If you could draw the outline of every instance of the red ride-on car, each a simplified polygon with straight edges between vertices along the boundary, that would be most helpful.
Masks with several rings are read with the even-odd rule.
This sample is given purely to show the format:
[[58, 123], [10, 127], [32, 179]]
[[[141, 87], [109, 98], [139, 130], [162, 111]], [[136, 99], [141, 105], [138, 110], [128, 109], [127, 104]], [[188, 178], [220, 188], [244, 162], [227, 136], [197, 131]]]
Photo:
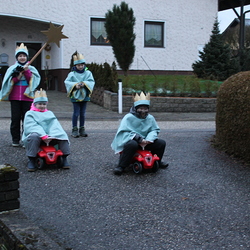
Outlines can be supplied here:
[[41, 151], [39, 151], [37, 155], [36, 164], [38, 169], [41, 169], [45, 167], [45, 165], [56, 165], [59, 167], [61, 167], [63, 163], [63, 161], [62, 157], [63, 153], [61, 150], [57, 150], [54, 146], [50, 146], [42, 145], [40, 147]]
[[159, 168], [159, 162], [160, 158], [155, 154], [153, 155], [150, 151], [144, 150], [137, 150], [137, 151], [132, 161], [132, 166], [134, 173], [139, 174], [145, 169], [146, 170], [150, 170], [150, 168], [152, 172], [157, 172]]

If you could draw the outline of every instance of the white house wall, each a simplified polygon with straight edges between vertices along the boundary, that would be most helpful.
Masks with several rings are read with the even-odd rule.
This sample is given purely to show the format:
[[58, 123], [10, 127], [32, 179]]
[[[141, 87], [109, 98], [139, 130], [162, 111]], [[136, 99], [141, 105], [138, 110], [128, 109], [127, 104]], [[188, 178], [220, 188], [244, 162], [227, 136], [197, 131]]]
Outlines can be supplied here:
[[[218, 0], [150, 0], [138, 1], [127, 0], [126, 3], [133, 9], [136, 20], [135, 30], [136, 36], [135, 44], [136, 50], [133, 64], [131, 65], [131, 69], [136, 70], [182, 70], [187, 71], [192, 70], [192, 63], [198, 58], [198, 48], [208, 42], [218, 10]], [[104, 18], [107, 11], [112, 9], [114, 4], [120, 5], [121, 1], [112, 0], [94, 1], [45, 0], [36, 1], [32, 0], [21, 1], [19, 0], [5, 0], [0, 9], [0, 22], [4, 16], [7, 20], [5, 24], [0, 23], [0, 40], [5, 37], [6, 45], [3, 49], [0, 44], [0, 53], [6, 53], [10, 55], [9, 60], [9, 64], [14, 63], [14, 56], [15, 44], [17, 41], [30, 42], [37, 42], [46, 43], [46, 37], [36, 30], [44, 30], [48, 29], [50, 21], [57, 24], [64, 25], [62, 32], [70, 38], [61, 40], [60, 50], [54, 43], [50, 52], [43, 51], [42, 56], [42, 66], [48, 65], [50, 69], [63, 68], [69, 68], [71, 55], [76, 51], [83, 53], [87, 62], [103, 63], [107, 62], [111, 64], [115, 60], [111, 46], [90, 46], [90, 17], [99, 17]], [[158, 21], [165, 22], [164, 40], [164, 48], [144, 48], [144, 21]], [[20, 16], [32, 20], [28, 22], [24, 18], [18, 19], [18, 23], [9, 22], [8, 16]], [[34, 23], [32, 26], [33, 20], [39, 20]], [[49, 54], [50, 59], [46, 58]]]

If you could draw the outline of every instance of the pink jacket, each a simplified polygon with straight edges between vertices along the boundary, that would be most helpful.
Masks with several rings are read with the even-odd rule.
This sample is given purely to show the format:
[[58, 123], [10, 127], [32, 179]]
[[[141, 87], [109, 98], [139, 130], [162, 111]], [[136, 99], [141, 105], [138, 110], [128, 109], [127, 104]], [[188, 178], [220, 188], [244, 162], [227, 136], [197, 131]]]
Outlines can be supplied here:
[[23, 72], [23, 76], [20, 80], [16, 77], [15, 76], [12, 80], [14, 83], [12, 90], [9, 96], [9, 100], [27, 101], [33, 101], [33, 99], [26, 97], [24, 94], [25, 91], [31, 78], [32, 74], [30, 70], [27, 70]]

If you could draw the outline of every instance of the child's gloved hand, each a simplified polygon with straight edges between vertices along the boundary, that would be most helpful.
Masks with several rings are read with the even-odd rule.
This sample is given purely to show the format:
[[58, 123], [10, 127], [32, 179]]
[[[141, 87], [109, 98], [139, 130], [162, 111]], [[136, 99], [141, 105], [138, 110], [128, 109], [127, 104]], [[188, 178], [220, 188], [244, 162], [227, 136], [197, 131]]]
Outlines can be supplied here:
[[139, 145], [143, 140], [143, 139], [140, 135], [136, 133], [133, 138], [134, 141], [135, 139], [136, 143], [137, 141]]
[[83, 82], [79, 82], [81, 83], [76, 84], [76, 89], [79, 89], [84, 87], [84, 83]]
[[29, 62], [25, 64], [23, 68], [24, 71], [25, 69], [25, 71], [29, 69], [28, 66], [29, 68]]
[[52, 139], [49, 137], [46, 138], [42, 140], [46, 143], [47, 147], [48, 146]]
[[12, 77], [18, 77], [23, 70], [24, 72], [24, 68], [21, 66], [17, 66], [14, 70], [12, 74]]
[[153, 143], [149, 141], [148, 141], [144, 139], [143, 139], [141, 143], [139, 144], [143, 149], [144, 151], [144, 149], [147, 145]]

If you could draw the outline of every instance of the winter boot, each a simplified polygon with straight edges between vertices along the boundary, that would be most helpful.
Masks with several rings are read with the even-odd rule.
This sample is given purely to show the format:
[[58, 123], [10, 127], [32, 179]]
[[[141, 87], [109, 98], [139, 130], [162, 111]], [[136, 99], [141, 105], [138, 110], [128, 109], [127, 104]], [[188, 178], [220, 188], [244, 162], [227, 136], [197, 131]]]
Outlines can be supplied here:
[[69, 169], [70, 167], [70, 166], [67, 160], [67, 155], [63, 155], [62, 157], [63, 159], [62, 168], [65, 169]]
[[78, 138], [79, 137], [78, 128], [77, 127], [73, 127], [71, 136], [75, 138]]
[[86, 137], [89, 135], [85, 133], [85, 127], [83, 126], [82, 125], [79, 129], [79, 133], [81, 137]]
[[28, 165], [27, 168], [28, 166], [28, 171], [31, 172], [37, 171], [36, 170], [36, 158], [34, 157], [28, 157], [29, 159]]
[[115, 167], [114, 172], [115, 175], [121, 175], [123, 173], [124, 169], [124, 168], [118, 165], [119, 166]]
[[160, 162], [160, 166], [159, 167], [163, 169], [164, 169], [166, 168], [170, 165], [164, 162]]
[[20, 145], [21, 144], [17, 141], [13, 141], [12, 144], [13, 147], [19, 147]]

